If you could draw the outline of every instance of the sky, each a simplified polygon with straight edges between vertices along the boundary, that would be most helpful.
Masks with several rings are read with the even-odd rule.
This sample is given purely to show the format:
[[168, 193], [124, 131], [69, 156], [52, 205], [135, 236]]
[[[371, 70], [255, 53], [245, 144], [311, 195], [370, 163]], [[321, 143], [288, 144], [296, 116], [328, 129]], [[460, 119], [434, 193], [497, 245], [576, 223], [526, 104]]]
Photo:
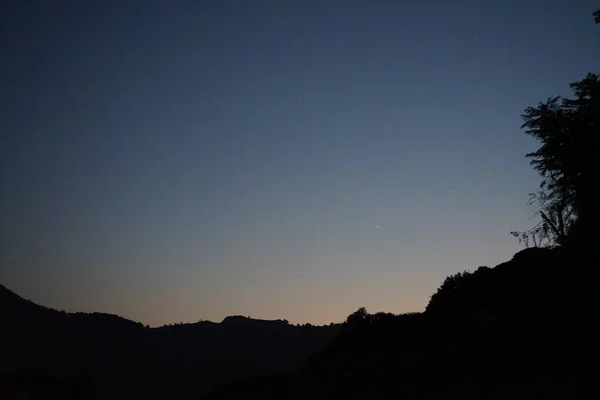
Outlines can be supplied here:
[[230, 314], [317, 324], [341, 321], [359, 307], [397, 313], [422, 310], [447, 275], [505, 262], [523, 247], [508, 232], [530, 228], [536, 221], [527, 197], [540, 183], [524, 155], [538, 146], [520, 130], [522, 110], [551, 96], [571, 94], [567, 85], [598, 69], [600, 34], [591, 17], [599, 2], [578, 0], [336, 1], [234, 0], [226, 1], [112, 1], [51, 1], [9, 0], [0, 8], [0, 284], [35, 302], [58, 309], [115, 313], [154, 326], [176, 322], [219, 321]]

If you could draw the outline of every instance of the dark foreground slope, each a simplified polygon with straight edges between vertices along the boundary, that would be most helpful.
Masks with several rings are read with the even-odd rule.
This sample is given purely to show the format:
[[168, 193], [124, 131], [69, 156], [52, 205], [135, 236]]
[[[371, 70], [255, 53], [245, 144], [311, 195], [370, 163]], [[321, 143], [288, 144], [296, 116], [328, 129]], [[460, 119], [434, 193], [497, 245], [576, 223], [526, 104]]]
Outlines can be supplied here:
[[329, 343], [338, 332], [339, 327], [303, 327], [290, 325], [285, 321], [266, 321], [240, 317], [228, 317], [220, 323], [204, 322], [167, 326], [159, 328], [146, 328], [141, 324], [110, 314], [67, 313], [46, 308], [23, 299], [0, 285], [0, 399], [13, 398], [27, 387], [35, 398], [45, 398], [49, 395], [58, 398], [162, 398], [196, 398], [216, 384], [260, 374], [278, 373], [289, 374], [297, 373], [309, 356]]
[[401, 398], [405, 399], [494, 398], [510, 399], [549, 398], [555, 399], [583, 398], [598, 368], [598, 291], [595, 287], [595, 259], [578, 251], [559, 249], [528, 249], [514, 255], [513, 259], [494, 268], [482, 267], [472, 273], [463, 273], [449, 277], [432, 297], [425, 313], [398, 315], [380, 313], [371, 315], [361, 309], [351, 316], [334, 342], [313, 356], [300, 374], [293, 378], [265, 378], [239, 382], [218, 388], [208, 397], [213, 399], [254, 398]]

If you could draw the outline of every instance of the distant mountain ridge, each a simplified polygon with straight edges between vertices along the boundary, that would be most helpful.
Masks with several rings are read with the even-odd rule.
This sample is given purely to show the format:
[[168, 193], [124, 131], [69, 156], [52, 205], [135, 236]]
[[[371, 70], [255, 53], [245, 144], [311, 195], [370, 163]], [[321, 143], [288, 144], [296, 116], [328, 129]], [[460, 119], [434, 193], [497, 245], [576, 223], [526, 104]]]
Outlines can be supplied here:
[[[292, 374], [299, 370], [308, 357], [331, 342], [340, 329], [338, 325], [320, 327], [291, 325], [285, 320], [261, 320], [238, 316], [227, 317], [220, 323], [205, 321], [149, 328], [140, 323], [112, 314], [57, 311], [24, 299], [0, 284], [0, 396], [2, 387], [17, 381], [16, 377], [43, 377], [44, 383], [55, 379], [79, 385], [83, 382], [95, 398], [127, 398], [143, 396], [150, 393], [161, 396], [184, 398], [192, 398], [208, 390], [214, 385], [234, 379], [264, 374]], [[19, 380], [30, 382], [29, 378]]]
[[[6, 318], [9, 312], [13, 317], [17, 317], [16, 310], [20, 315], [23, 311], [45, 313], [57, 313], [71, 315], [95, 315], [107, 317], [112, 317], [142, 326], [144, 326], [141, 322], [137, 322], [120, 316], [116, 314], [99, 312], [83, 312], [79, 311], [73, 312], [62, 310], [57, 310], [50, 307], [43, 306], [20, 296], [0, 283], [0, 304], [4, 307], [0, 312], [0, 318]], [[274, 320], [269, 320], [253, 318], [240, 315], [232, 315], [224, 318], [220, 323], [207, 320], [201, 320], [197, 322], [166, 324], [151, 329], [157, 329], [174, 326], [202, 324], [223, 324], [230, 325], [254, 323], [283, 324], [290, 324], [287, 320], [280, 319]]]

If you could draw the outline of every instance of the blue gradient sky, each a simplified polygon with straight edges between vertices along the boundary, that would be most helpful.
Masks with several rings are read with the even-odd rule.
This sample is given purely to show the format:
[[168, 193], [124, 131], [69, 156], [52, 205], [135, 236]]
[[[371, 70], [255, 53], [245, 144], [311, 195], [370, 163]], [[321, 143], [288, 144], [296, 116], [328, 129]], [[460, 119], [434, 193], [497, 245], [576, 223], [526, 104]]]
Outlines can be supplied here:
[[361, 305], [372, 311], [422, 311], [430, 296], [448, 274], [508, 260], [521, 247], [508, 231], [533, 225], [526, 195], [537, 188], [538, 179], [523, 156], [537, 145], [520, 130], [522, 109], [555, 94], [569, 95], [568, 84], [598, 68], [600, 36], [591, 16], [599, 2], [582, 0], [342, 1], [65, 1], [4, 1], [0, 15], [2, 61], [0, 65], [0, 282], [25, 297], [55, 308], [116, 313], [152, 325], [201, 319], [218, 320], [233, 314], [321, 324], [341, 320]]

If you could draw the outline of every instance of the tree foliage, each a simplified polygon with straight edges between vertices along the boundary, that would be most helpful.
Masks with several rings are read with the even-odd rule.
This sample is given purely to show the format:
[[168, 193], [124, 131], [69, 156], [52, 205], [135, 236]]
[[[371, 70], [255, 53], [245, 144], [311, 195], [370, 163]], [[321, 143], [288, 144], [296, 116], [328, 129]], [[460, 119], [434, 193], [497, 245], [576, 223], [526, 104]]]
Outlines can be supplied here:
[[482, 291], [484, 279], [489, 275], [490, 267], [482, 266], [472, 273], [467, 271], [448, 276], [443, 283], [431, 297], [429, 304], [427, 305], [426, 312], [444, 316], [446, 318], [462, 319], [469, 316], [474, 310], [474, 304], [483, 303], [480, 298], [484, 295], [490, 295], [489, 291]]
[[369, 324], [371, 316], [367, 311], [365, 307], [360, 307], [359, 309], [348, 316], [346, 320], [346, 324], [350, 326], [359, 326], [365, 324]]
[[[596, 218], [593, 205], [597, 203], [597, 162], [595, 158], [595, 138], [598, 134], [600, 114], [600, 75], [589, 72], [584, 79], [569, 85], [573, 93], [573, 98], [554, 97], [533, 107], [526, 108], [523, 116], [525, 132], [541, 142], [540, 149], [525, 155], [542, 178], [539, 190], [530, 195], [530, 205], [538, 206], [536, 212], [542, 219], [534, 227], [524, 232], [510, 232], [527, 246], [531, 243], [536, 247], [546, 245], [564, 244], [567, 237], [576, 231], [581, 235], [589, 235], [594, 224], [590, 221]], [[594, 13], [595, 21], [600, 23], [600, 9]]]

